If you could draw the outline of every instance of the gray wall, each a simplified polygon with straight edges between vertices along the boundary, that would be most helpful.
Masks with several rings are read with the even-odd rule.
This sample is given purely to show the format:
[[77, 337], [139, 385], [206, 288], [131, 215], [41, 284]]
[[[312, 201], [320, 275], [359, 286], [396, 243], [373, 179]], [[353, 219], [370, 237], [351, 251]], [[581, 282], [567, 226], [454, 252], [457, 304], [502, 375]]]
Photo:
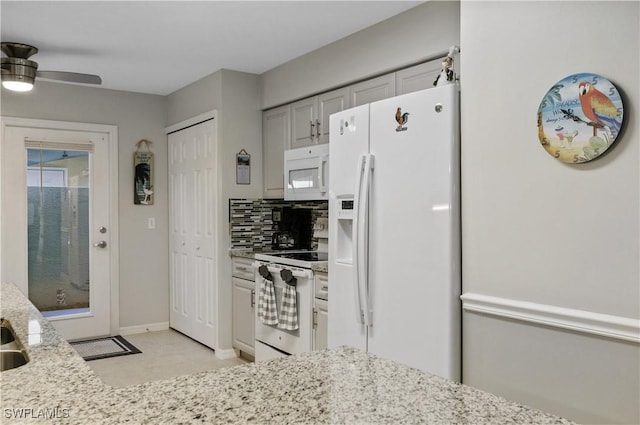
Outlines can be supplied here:
[[[228, 253], [230, 246], [228, 208], [230, 198], [258, 198], [262, 196], [262, 114], [260, 108], [260, 79], [257, 75], [226, 70], [220, 70], [167, 96], [168, 125], [172, 125], [214, 109], [218, 111], [218, 136], [220, 159], [221, 199], [219, 223], [217, 274], [218, 280], [218, 290], [217, 299], [222, 301], [218, 303], [217, 318], [218, 327], [217, 348], [230, 349], [232, 345], [232, 320], [231, 261]], [[236, 185], [236, 154], [243, 148], [251, 155], [251, 185]]]
[[265, 109], [360, 80], [421, 61], [437, 53], [448, 50], [450, 46], [459, 44], [460, 29], [459, 22], [459, 1], [429, 1], [424, 4], [309, 53], [266, 72], [262, 76], [262, 105]]
[[[639, 35], [639, 2], [586, 2], [463, 2], [461, 8], [462, 114], [462, 169], [463, 293], [474, 293], [633, 319], [640, 318], [639, 227], [639, 147], [638, 106], [640, 102]], [[472, 313], [463, 314], [463, 376], [466, 383], [580, 422], [595, 423], [639, 423], [640, 359], [638, 344]], [[537, 139], [536, 110], [546, 91], [561, 78], [579, 72], [592, 72], [608, 78], [624, 93], [626, 130], [606, 156], [589, 163], [574, 165], [561, 163], [546, 153]]]
[[[120, 303], [120, 327], [168, 322], [168, 236], [167, 175], [166, 170], [167, 158], [166, 137], [163, 130], [166, 122], [165, 97], [38, 81], [28, 95], [2, 90], [2, 116], [114, 125], [118, 125], [119, 147], [119, 215], [120, 269], [119, 283]], [[133, 156], [136, 142], [143, 138], [153, 141], [152, 149], [155, 163], [154, 183], [155, 191], [153, 206], [133, 205]], [[147, 230], [147, 217], [156, 217], [156, 230]]]

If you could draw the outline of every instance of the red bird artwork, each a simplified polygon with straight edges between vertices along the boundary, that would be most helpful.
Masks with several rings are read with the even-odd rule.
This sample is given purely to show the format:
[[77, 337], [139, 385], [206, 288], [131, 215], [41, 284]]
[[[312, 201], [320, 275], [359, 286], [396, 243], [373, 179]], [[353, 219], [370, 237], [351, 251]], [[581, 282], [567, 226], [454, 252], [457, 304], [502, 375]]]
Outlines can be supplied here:
[[[593, 123], [600, 126], [609, 128], [609, 129], [614, 140], [616, 138], [621, 126], [621, 121], [618, 120], [619, 112], [612, 101], [603, 93], [598, 90], [588, 82], [584, 81], [579, 84], [579, 98], [584, 115]], [[594, 136], [597, 127], [594, 125]]]

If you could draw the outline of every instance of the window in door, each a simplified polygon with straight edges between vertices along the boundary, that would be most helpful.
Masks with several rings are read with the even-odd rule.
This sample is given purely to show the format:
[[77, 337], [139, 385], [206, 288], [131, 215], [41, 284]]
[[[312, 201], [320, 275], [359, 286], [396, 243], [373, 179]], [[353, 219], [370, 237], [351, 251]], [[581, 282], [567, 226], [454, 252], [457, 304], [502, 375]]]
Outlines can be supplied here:
[[63, 150], [32, 148], [27, 148], [27, 157], [28, 285], [29, 300], [47, 317], [89, 312], [90, 291], [89, 236], [89, 152], [84, 150]]

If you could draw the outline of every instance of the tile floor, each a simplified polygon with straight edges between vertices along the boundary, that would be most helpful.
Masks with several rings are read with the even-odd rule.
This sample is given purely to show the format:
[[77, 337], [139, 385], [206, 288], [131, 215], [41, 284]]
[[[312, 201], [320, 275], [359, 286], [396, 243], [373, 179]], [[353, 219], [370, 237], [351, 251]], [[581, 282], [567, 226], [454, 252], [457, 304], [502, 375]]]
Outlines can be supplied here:
[[216, 359], [214, 351], [176, 331], [170, 330], [160, 331], [124, 336], [125, 339], [142, 351], [143, 353], [90, 361], [86, 362], [105, 383], [114, 387], [123, 387], [151, 381], [166, 379], [187, 374], [192, 374], [208, 370], [239, 365], [248, 362], [243, 358], [236, 358], [225, 360]]

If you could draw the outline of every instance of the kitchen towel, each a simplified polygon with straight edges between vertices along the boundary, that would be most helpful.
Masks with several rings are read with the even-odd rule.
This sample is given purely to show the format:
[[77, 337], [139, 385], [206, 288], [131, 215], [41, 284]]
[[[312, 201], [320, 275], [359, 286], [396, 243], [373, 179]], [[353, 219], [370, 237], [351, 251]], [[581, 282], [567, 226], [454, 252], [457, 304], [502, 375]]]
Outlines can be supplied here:
[[259, 295], [258, 312], [258, 319], [263, 323], [267, 325], [277, 325], [278, 323], [275, 289], [273, 281], [262, 278]]
[[278, 327], [287, 330], [298, 330], [297, 306], [296, 290], [294, 285], [285, 284], [282, 293], [282, 300]]

